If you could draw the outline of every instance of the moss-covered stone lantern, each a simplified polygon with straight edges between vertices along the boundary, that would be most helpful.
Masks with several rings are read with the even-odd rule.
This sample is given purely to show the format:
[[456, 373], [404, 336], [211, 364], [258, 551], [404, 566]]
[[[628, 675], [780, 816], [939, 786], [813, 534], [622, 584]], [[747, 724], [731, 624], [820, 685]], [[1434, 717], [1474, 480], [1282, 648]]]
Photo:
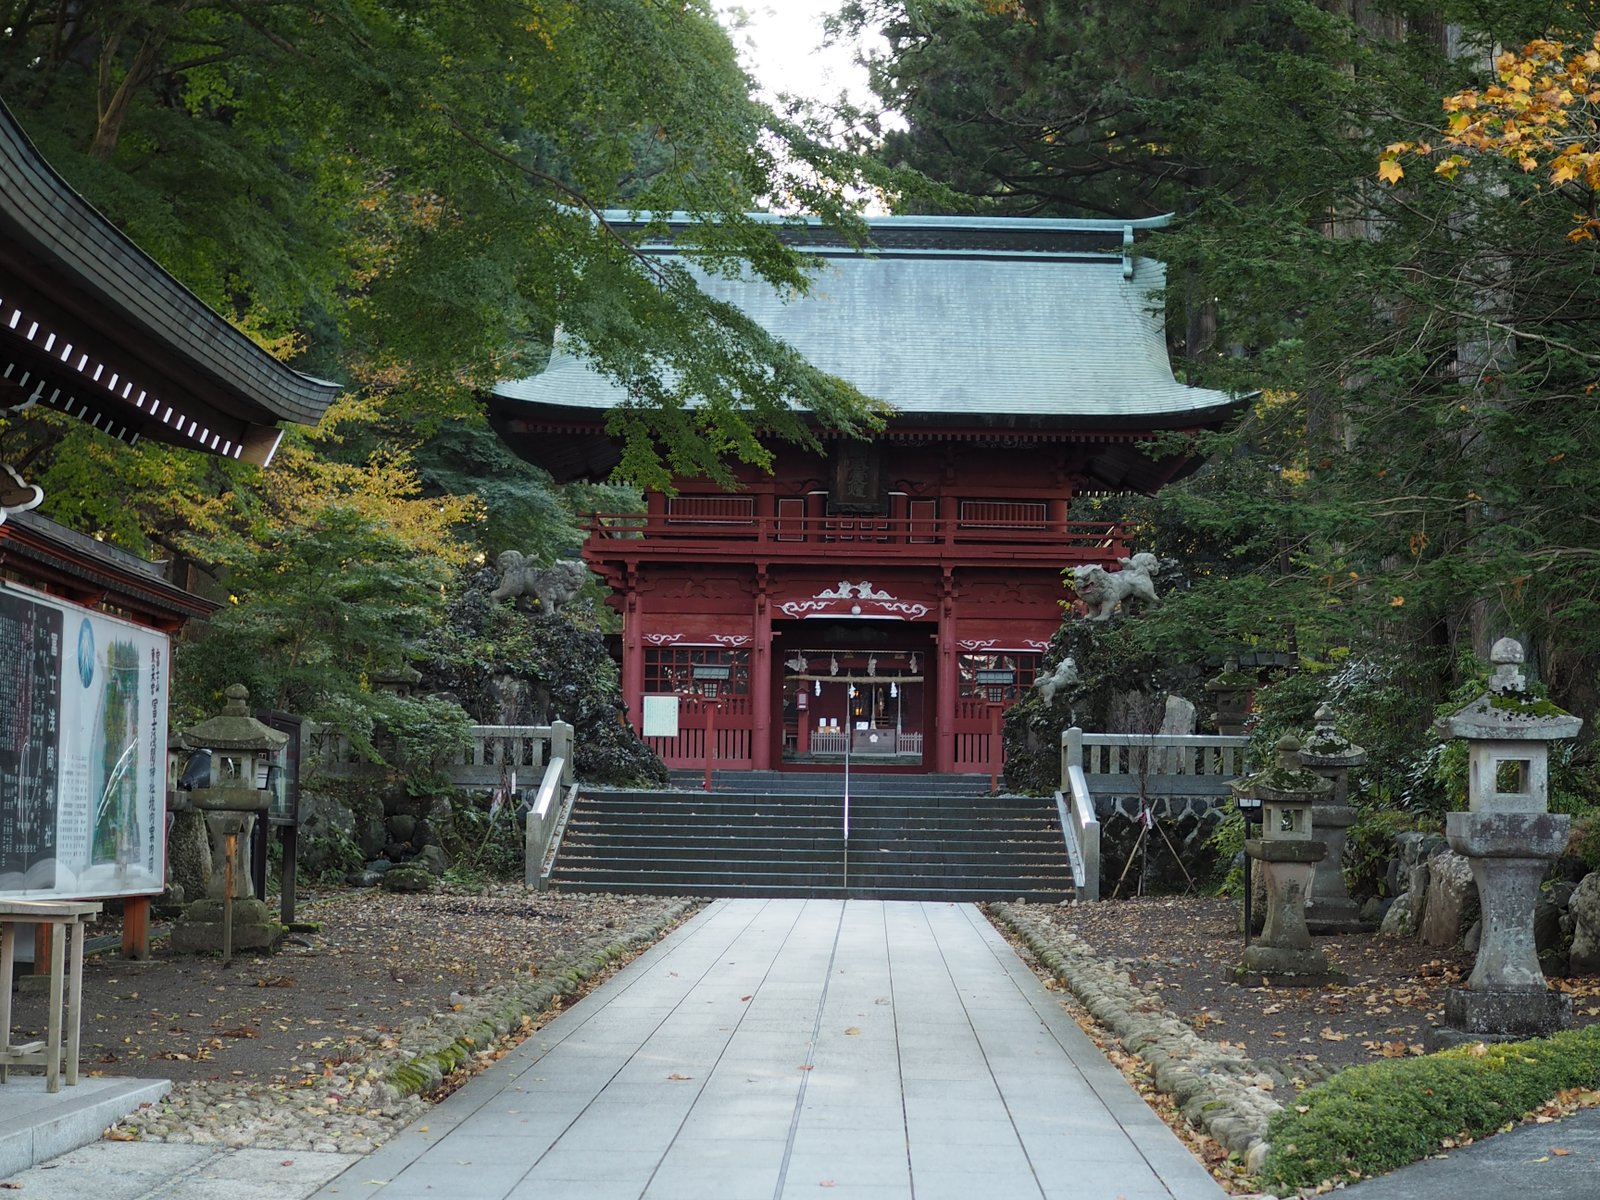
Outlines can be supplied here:
[[1221, 672], [1203, 684], [1204, 690], [1211, 695], [1215, 709], [1210, 716], [1219, 734], [1234, 736], [1243, 734], [1257, 680], [1254, 676], [1240, 668], [1237, 658], [1231, 655], [1226, 658]]
[[1331, 792], [1312, 806], [1312, 825], [1314, 836], [1325, 844], [1324, 856], [1314, 870], [1306, 916], [1309, 929], [1315, 934], [1352, 932], [1362, 928], [1358, 906], [1349, 895], [1343, 872], [1343, 856], [1349, 828], [1356, 821], [1356, 810], [1348, 804], [1350, 770], [1366, 763], [1366, 752], [1335, 730], [1332, 711], [1326, 704], [1316, 712], [1316, 724], [1299, 753], [1302, 765], [1331, 783]]
[[1536, 952], [1532, 917], [1546, 865], [1567, 845], [1570, 817], [1548, 812], [1548, 743], [1577, 735], [1583, 721], [1529, 692], [1520, 667], [1525, 658], [1520, 643], [1507, 637], [1495, 643], [1490, 656], [1494, 668], [1487, 692], [1435, 725], [1440, 736], [1466, 740], [1469, 760], [1467, 811], [1446, 814], [1446, 836], [1453, 849], [1468, 858], [1478, 891], [1482, 913], [1482, 933], [1475, 964], [1466, 986], [1447, 992], [1443, 1025], [1432, 1030], [1429, 1041], [1438, 1046], [1483, 1040], [1508, 1040], [1548, 1035], [1571, 1023], [1571, 998], [1548, 988]]
[[1262, 836], [1245, 840], [1245, 852], [1262, 865], [1266, 894], [1266, 915], [1261, 938], [1246, 948], [1237, 974], [1241, 979], [1264, 977], [1270, 980], [1330, 974], [1329, 963], [1324, 952], [1313, 944], [1306, 920], [1306, 904], [1313, 875], [1326, 847], [1313, 837], [1312, 807], [1332, 793], [1332, 784], [1302, 765], [1298, 740], [1286, 736], [1277, 743], [1275, 762], [1265, 770], [1233, 785], [1260, 802], [1262, 813]]
[[226, 688], [224, 712], [182, 732], [186, 744], [210, 753], [209, 775], [188, 792], [191, 806], [204, 813], [211, 842], [213, 868], [206, 899], [188, 905], [172, 936], [175, 949], [193, 952], [220, 951], [226, 962], [235, 946], [252, 949], [272, 948], [282, 936], [285, 928], [271, 919], [265, 904], [251, 895], [248, 861], [250, 835], [258, 817], [267, 812], [272, 797], [262, 786], [272, 754], [284, 746], [288, 736], [263, 724], [249, 714], [247, 688], [237, 684]]

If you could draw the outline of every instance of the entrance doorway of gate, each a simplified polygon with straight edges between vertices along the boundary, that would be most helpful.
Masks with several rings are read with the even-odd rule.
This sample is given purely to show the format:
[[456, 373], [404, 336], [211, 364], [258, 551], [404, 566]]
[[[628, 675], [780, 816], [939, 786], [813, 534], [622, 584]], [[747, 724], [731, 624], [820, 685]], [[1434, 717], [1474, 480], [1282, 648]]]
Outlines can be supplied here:
[[843, 763], [847, 751], [854, 765], [911, 768], [922, 766], [927, 722], [924, 669], [928, 655], [922, 652], [869, 647], [803, 646], [794, 650], [786, 647], [782, 688], [783, 733], [782, 762], [795, 765]]

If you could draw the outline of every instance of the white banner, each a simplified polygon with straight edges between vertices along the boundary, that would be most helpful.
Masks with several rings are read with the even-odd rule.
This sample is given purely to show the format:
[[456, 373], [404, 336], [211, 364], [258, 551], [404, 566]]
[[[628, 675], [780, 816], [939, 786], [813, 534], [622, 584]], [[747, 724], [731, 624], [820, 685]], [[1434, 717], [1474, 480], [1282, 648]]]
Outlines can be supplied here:
[[97, 898], [160, 893], [164, 885], [166, 761], [169, 648], [168, 635], [55, 598], [6, 584], [0, 587], [0, 896], [11, 898]]

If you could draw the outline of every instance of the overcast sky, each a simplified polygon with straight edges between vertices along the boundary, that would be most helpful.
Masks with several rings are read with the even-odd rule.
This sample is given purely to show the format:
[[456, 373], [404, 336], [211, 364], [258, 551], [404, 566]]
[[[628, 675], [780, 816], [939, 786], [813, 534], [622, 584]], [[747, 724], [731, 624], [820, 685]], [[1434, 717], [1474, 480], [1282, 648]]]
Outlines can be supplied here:
[[823, 18], [839, 7], [839, 0], [746, 0], [741, 5], [719, 4], [721, 12], [741, 6], [751, 17], [747, 28], [731, 32], [747, 70], [757, 79], [771, 99], [784, 92], [832, 101], [843, 90], [847, 90], [858, 103], [870, 99], [865, 71], [851, 62], [855, 50], [850, 44], [823, 49]]

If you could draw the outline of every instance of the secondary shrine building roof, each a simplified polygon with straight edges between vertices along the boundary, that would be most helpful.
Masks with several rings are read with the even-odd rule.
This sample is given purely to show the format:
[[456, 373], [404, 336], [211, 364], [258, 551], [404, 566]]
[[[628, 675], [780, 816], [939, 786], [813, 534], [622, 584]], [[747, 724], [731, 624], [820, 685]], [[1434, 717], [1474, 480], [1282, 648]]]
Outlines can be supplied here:
[[80, 196], [40, 155], [5, 106], [0, 103], [0, 410], [42, 403], [81, 418], [129, 443], [144, 437], [259, 464], [269, 461], [280, 436], [279, 421], [314, 424], [339, 390], [338, 385], [303, 375], [274, 359], [185, 288]]
[[[694, 271], [702, 287], [714, 297], [734, 303], [821, 368], [895, 408], [891, 426], [1000, 425], [1009, 429], [1147, 430], [1215, 426], [1235, 410], [1241, 398], [1174, 380], [1163, 329], [1163, 265], [1131, 254], [1134, 233], [1166, 219], [1133, 222], [912, 216], [869, 218], [869, 246], [853, 249], [814, 221], [785, 234], [822, 260], [809, 294], [787, 298], [753, 275], [734, 279]], [[489, 399], [496, 422], [565, 418], [577, 424], [626, 400], [625, 390], [557, 342], [549, 367], [538, 376], [497, 386]], [[670, 238], [644, 242], [645, 254], [675, 255]], [[625, 214], [608, 214], [620, 228], [631, 228]]]

